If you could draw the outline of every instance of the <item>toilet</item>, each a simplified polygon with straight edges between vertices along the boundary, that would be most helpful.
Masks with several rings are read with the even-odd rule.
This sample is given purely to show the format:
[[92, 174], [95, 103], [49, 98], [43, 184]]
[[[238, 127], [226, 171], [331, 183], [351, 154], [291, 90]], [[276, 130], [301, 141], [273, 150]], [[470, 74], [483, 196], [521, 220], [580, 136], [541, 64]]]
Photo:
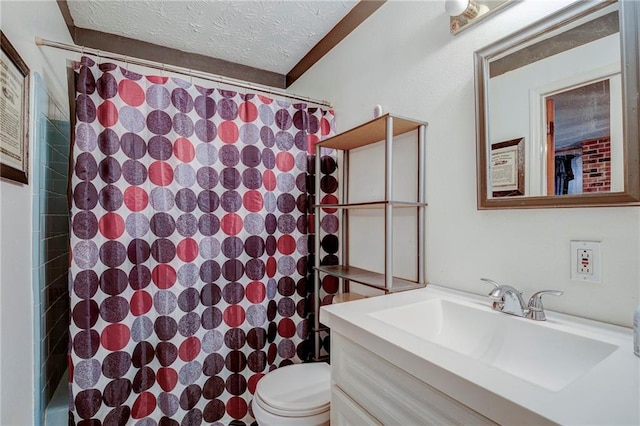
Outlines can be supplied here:
[[279, 368], [267, 374], [258, 382], [251, 405], [254, 416], [259, 426], [325, 426], [330, 424], [330, 366], [326, 363], [316, 363], [294, 364]]

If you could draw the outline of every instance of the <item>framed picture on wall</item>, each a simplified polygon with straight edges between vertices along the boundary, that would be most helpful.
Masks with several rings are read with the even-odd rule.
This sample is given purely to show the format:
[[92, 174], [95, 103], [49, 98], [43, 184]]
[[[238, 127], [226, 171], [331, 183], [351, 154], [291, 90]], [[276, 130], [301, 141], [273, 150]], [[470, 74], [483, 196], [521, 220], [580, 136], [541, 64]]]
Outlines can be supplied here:
[[491, 189], [493, 197], [521, 196], [525, 194], [524, 182], [525, 178], [524, 169], [524, 138], [520, 138], [492, 144], [490, 157], [491, 165]]
[[3, 33], [0, 30], [1, 46], [0, 69], [0, 177], [23, 183], [28, 183], [28, 133], [29, 119], [28, 115], [29, 107], [29, 68]]

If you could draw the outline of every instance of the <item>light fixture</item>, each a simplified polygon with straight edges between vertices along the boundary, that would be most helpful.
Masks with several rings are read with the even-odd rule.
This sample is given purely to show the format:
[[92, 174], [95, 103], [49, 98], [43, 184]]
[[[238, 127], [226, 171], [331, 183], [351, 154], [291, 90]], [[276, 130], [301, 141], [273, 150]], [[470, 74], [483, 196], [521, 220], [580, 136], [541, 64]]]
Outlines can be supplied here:
[[[450, 26], [451, 32], [455, 34], [460, 31], [462, 27], [466, 26], [470, 23], [483, 15], [488, 13], [491, 9], [484, 0], [445, 0], [445, 9], [450, 18]], [[502, 0], [502, 4], [508, 3], [508, 0]], [[501, 6], [497, 6], [496, 10]]]
[[480, 13], [480, 8], [475, 0], [445, 0], [445, 9], [447, 13], [451, 16], [459, 16], [464, 18], [468, 20], [475, 18]]

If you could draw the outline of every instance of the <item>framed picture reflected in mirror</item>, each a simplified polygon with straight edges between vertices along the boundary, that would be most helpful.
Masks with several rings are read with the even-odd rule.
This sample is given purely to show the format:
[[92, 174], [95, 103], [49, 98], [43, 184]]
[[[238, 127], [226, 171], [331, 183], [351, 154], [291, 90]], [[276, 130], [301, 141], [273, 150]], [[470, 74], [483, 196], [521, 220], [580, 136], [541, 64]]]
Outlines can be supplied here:
[[524, 137], [503, 142], [491, 144], [491, 156], [490, 160], [491, 168], [491, 184], [493, 197], [499, 197], [520, 196], [525, 194], [524, 147]]

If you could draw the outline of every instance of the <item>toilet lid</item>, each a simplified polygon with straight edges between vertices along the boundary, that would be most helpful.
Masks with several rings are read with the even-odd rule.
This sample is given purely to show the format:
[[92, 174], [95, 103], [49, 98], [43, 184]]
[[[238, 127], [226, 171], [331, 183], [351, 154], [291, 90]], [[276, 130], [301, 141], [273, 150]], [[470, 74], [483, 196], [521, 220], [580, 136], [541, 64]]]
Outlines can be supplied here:
[[309, 363], [305, 364], [295, 364], [279, 368], [265, 375], [257, 384], [255, 396], [268, 406], [262, 406], [267, 410], [279, 415], [297, 416], [318, 414], [328, 410], [330, 406], [330, 366], [325, 363]]

